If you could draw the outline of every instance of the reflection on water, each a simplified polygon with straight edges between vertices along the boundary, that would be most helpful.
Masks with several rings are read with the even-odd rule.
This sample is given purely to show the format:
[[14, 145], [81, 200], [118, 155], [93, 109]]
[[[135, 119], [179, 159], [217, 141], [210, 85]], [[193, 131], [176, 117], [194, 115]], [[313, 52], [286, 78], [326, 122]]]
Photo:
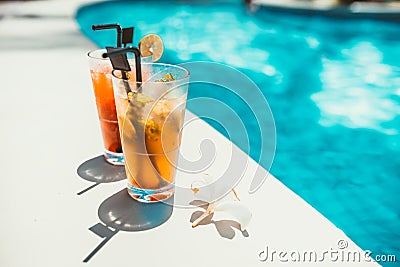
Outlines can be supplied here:
[[337, 124], [352, 128], [366, 128], [376, 130], [388, 134], [398, 134], [398, 125], [393, 121], [400, 113], [400, 101], [396, 100], [396, 96], [400, 87], [400, 68], [383, 63], [383, 53], [370, 42], [361, 42], [348, 49], [343, 49], [341, 53], [342, 58], [333, 60], [328, 58], [322, 58], [322, 70], [320, 74], [322, 85], [322, 90], [311, 95], [311, 98], [316, 104], [320, 110], [321, 116], [319, 123], [324, 126], [333, 126]]

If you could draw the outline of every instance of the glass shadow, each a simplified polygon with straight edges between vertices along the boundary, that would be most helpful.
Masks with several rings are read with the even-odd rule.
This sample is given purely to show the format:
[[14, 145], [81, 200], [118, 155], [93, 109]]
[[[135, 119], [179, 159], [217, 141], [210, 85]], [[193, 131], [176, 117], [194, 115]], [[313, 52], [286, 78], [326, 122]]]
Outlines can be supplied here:
[[77, 193], [79, 195], [84, 193], [98, 185], [102, 183], [107, 183], [116, 182], [121, 180], [126, 179], [125, 166], [117, 166], [107, 163], [102, 155], [93, 158], [88, 160], [84, 162], [77, 168], [77, 173], [82, 179], [96, 183]]
[[99, 218], [102, 223], [97, 223], [88, 229], [103, 239], [99, 245], [82, 261], [87, 262], [115, 235], [120, 231], [135, 232], [148, 230], [159, 226], [167, 221], [171, 217], [173, 210], [174, 196], [165, 201], [166, 203], [161, 202], [151, 203], [142, 203], [132, 199], [128, 193], [126, 188], [114, 194], [102, 202], [98, 210], [98, 214]]
[[98, 210], [98, 215], [101, 221], [106, 225], [115, 229], [125, 231], [142, 231], [154, 228], [162, 224], [168, 220], [172, 214], [173, 209], [174, 197], [172, 197], [165, 201], [166, 203], [161, 202], [151, 203], [142, 203], [132, 199], [128, 193], [126, 187], [105, 200], [100, 206]]

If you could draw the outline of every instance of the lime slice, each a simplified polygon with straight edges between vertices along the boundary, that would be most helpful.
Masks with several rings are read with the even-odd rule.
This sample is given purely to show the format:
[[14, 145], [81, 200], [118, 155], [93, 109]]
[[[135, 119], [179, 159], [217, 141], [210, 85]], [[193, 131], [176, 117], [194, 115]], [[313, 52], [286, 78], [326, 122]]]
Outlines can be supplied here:
[[158, 61], [161, 57], [163, 53], [164, 49], [162, 40], [161, 40], [160, 36], [159, 36], [155, 34], [149, 34], [145, 36], [139, 41], [139, 42], [138, 46], [141, 53], [142, 57], [152, 56], [152, 61], [154, 62]]

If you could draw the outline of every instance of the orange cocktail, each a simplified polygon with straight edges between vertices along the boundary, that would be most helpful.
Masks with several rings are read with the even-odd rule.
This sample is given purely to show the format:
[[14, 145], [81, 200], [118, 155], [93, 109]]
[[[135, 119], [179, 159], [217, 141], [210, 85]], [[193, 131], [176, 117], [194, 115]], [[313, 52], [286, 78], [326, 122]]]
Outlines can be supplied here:
[[88, 53], [88, 58], [90, 70], [96, 102], [101, 128], [103, 138], [103, 142], [105, 147], [104, 156], [107, 162], [116, 165], [123, 165], [124, 161], [117, 117], [111, 75], [112, 67], [109, 59], [102, 58], [102, 54], [107, 51], [104, 49], [98, 49]]
[[180, 143], [186, 103], [189, 75], [187, 70], [178, 66], [155, 63], [142, 64], [143, 76], [143, 82], [135, 82], [135, 72], [129, 72], [130, 80], [123, 80], [120, 71], [113, 71], [113, 83], [123, 147], [128, 184], [127, 188], [130, 195], [135, 199], [142, 202], [152, 202], [166, 200], [174, 194], [174, 183], [178, 160]]

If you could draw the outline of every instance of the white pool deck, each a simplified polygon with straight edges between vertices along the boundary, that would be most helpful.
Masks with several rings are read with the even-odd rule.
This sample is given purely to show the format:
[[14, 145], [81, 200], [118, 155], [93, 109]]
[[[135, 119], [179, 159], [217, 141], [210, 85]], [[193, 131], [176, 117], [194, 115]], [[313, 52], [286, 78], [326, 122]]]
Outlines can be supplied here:
[[[259, 266], [288, 264], [293, 261], [281, 262], [276, 253], [274, 260], [260, 261], [257, 255], [267, 246], [272, 251], [316, 251], [320, 256], [326, 251], [338, 250], [338, 240], [349, 242], [346, 251], [362, 251], [345, 234], [311, 206], [271, 175], [256, 194], [248, 194], [249, 183], [258, 164], [251, 160], [237, 191], [243, 203], [251, 209], [253, 217], [248, 229], [248, 238], [235, 229], [235, 237], [231, 239], [221, 237], [212, 224], [192, 229], [189, 220], [194, 210], [175, 208], [171, 218], [161, 226], [142, 232], [120, 232], [107, 242], [86, 264], [82, 262], [103, 240], [87, 229], [100, 222], [97, 209], [104, 200], [125, 187], [125, 181], [99, 185], [79, 197], [76, 193], [93, 184], [78, 177], [77, 169], [82, 163], [102, 153], [102, 142], [85, 54], [95, 46], [80, 33], [73, 15], [80, 3], [88, 1], [61, 1], [47, 1], [0, 3], [0, 71], [1, 75], [0, 104], [0, 133], [1, 161], [0, 203], [1, 213], [0, 266], [162, 266]], [[212, 176], [230, 160], [223, 155], [232, 143], [203, 122], [197, 122], [198, 127], [190, 127], [186, 130], [182, 143], [182, 154], [198, 154], [198, 145], [203, 138], [211, 138], [217, 145], [217, 159], [208, 171]], [[333, 262], [326, 259], [321, 265], [354, 266], [354, 262]], [[358, 266], [376, 266], [376, 263], [362, 261]], [[295, 263], [300, 266], [308, 266], [315, 263], [305, 262]]]

